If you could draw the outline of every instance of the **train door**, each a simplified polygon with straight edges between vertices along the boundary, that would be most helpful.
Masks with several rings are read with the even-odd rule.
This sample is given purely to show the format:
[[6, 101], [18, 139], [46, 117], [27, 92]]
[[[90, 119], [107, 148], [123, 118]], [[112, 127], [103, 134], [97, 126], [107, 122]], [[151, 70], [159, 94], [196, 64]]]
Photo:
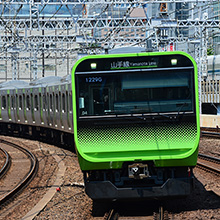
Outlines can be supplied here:
[[36, 123], [34, 111], [35, 111], [34, 108], [34, 98], [33, 89], [31, 89], [31, 96], [30, 94], [31, 100], [30, 99], [31, 103], [31, 107], [30, 105], [31, 109], [31, 112], [32, 120], [31, 120], [34, 125]]
[[16, 89], [15, 100], [15, 120], [19, 123], [20, 122], [19, 111], [19, 97]]
[[41, 124], [45, 126], [49, 125], [48, 124], [47, 119], [48, 121], [48, 99], [45, 97], [47, 97], [46, 88], [42, 88], [42, 91], [40, 99], [40, 105], [42, 110], [41, 111]]
[[69, 129], [69, 117], [68, 113], [69, 115], [68, 108], [68, 85], [61, 85], [61, 92], [62, 90], [61, 97], [61, 119], [62, 129], [66, 130], [68, 133]]
[[18, 94], [18, 107], [17, 109], [18, 119], [20, 123], [25, 123], [26, 119], [26, 113], [25, 104], [25, 100], [22, 98], [24, 98], [23, 89], [18, 89], [17, 96]]
[[1, 115], [2, 119], [4, 122], [8, 122], [9, 121], [8, 112], [8, 103], [7, 90], [1, 90]]
[[35, 124], [38, 126], [41, 125], [41, 119], [42, 121], [41, 114], [42, 107], [41, 104], [41, 90], [38, 88], [34, 88], [33, 91], [33, 119], [35, 120]]
[[70, 115], [70, 107], [69, 98], [68, 85], [66, 85], [66, 89], [67, 89], [65, 93], [65, 95], [63, 92], [63, 96], [65, 99], [65, 103], [63, 103], [64, 108], [65, 108], [64, 116], [63, 120], [64, 118], [64, 129], [67, 131], [71, 131]]
[[73, 133], [73, 111], [72, 96], [72, 91], [71, 84], [69, 84], [69, 88], [68, 89], [69, 93], [67, 94], [69, 94], [68, 99], [68, 118], [70, 119], [68, 119], [70, 128], [69, 131], [70, 129]]
[[44, 125], [43, 109], [43, 99], [42, 101], [43, 97], [43, 96], [41, 92], [39, 94], [39, 106], [40, 120], [40, 124], [43, 125]]
[[61, 100], [61, 115], [60, 113], [61, 117], [60, 119], [62, 128], [63, 129], [65, 130], [67, 127], [67, 121], [66, 106], [66, 99], [65, 94], [66, 96], [65, 91], [65, 86], [60, 86], [62, 87]]
[[10, 116], [9, 116], [11, 121], [13, 122], [17, 122], [16, 119], [16, 111], [15, 96], [15, 92], [14, 90], [10, 90], [9, 93], [9, 100], [10, 106], [9, 104], [10, 112]]
[[26, 89], [25, 94], [26, 94], [24, 98], [24, 99], [26, 106], [26, 117], [28, 124], [32, 124], [33, 122], [31, 104], [31, 91], [30, 89]]
[[53, 123], [55, 128], [61, 129], [60, 113], [61, 107], [61, 92], [60, 92], [58, 87], [56, 86], [55, 88], [55, 92], [53, 93], [54, 99], [54, 114]]
[[53, 106], [54, 102], [53, 101], [53, 94], [52, 89], [53, 88], [49, 87], [49, 92], [47, 93], [48, 95], [49, 104], [48, 107], [49, 107], [48, 112], [48, 120], [50, 128], [52, 125], [53, 127], [53, 111], [54, 113]]

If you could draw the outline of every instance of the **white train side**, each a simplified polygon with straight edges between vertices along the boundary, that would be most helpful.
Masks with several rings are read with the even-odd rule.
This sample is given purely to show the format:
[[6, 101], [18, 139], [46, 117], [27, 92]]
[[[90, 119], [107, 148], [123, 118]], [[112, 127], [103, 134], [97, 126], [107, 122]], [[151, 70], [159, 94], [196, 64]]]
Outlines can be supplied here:
[[[52, 77], [50, 76], [28, 83], [21, 81], [11, 81], [0, 83], [0, 130], [1, 134], [8, 134], [18, 136], [29, 136], [34, 138], [32, 139], [37, 139], [56, 140], [61, 143], [72, 143], [72, 139], [73, 131], [72, 101], [71, 75], [63, 78], [59, 77]], [[68, 138], [68, 140], [63, 140]]]

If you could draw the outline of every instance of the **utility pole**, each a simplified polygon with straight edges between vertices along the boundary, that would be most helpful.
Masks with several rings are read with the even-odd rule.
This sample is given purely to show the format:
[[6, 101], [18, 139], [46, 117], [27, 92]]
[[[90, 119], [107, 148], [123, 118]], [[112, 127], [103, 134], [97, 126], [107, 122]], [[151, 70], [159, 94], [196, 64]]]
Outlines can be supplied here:
[[[45, 44], [43, 41], [42, 50], [42, 77], [45, 77], [45, 56], [44, 52]], [[45, 32], [43, 27], [42, 29], [42, 34], [43, 38], [45, 36]], [[44, 21], [44, 16], [42, 18]]]

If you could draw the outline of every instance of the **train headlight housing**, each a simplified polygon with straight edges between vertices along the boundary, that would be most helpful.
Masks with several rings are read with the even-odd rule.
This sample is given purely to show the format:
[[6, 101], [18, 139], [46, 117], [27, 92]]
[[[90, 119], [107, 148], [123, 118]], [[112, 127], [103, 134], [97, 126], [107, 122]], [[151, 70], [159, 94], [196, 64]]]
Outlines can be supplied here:
[[90, 64], [91, 68], [92, 69], [96, 69], [97, 67], [97, 63], [92, 63]]
[[172, 66], [177, 65], [177, 59], [171, 59], [171, 64], [174, 65]]

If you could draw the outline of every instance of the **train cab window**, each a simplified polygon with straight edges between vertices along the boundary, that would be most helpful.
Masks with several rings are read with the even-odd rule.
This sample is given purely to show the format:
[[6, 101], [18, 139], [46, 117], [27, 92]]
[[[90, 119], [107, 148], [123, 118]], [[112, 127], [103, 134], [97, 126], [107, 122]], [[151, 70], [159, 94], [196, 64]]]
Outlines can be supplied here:
[[2, 109], [5, 109], [6, 107], [6, 97], [4, 96], [2, 96]]
[[63, 113], [66, 112], [65, 99], [65, 94], [62, 94], [62, 111]]
[[22, 110], [22, 97], [23, 96], [19, 95], [19, 109]]
[[177, 70], [179, 71], [173, 70], [152, 72], [154, 71], [131, 71], [119, 73], [117, 72], [110, 74], [100, 74], [95, 77], [92, 75], [79, 75], [78, 78], [79, 87], [78, 98], [79, 114], [84, 117], [89, 116], [95, 116], [127, 114], [145, 114], [163, 112], [163, 113], [178, 112], [189, 112], [193, 111], [193, 98], [191, 94], [193, 89], [192, 82], [192, 76], [193, 72], [191, 70]]
[[36, 94], [34, 97], [34, 103], [35, 109], [37, 112], [39, 108], [38, 97]]
[[30, 97], [31, 96], [27, 95], [26, 100], [26, 106], [27, 110], [30, 110]]

